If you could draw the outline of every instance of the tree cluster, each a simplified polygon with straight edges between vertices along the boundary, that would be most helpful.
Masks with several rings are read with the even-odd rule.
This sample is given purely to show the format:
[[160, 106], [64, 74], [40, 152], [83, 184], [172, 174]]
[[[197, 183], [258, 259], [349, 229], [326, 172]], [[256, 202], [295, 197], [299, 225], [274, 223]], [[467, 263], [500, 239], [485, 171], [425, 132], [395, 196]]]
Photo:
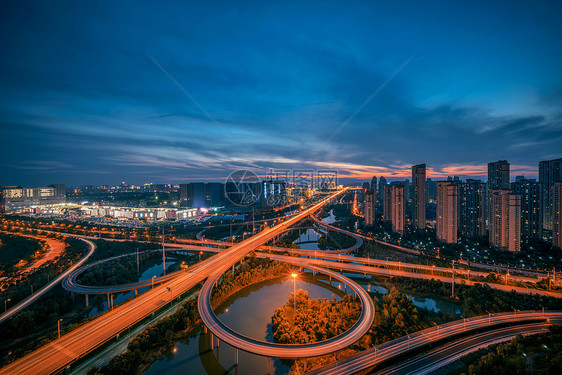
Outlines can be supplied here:
[[326, 299], [310, 299], [307, 291], [300, 289], [296, 291], [296, 311], [294, 311], [294, 294], [291, 293], [289, 300], [283, 307], [276, 309], [272, 321], [272, 329], [274, 341], [279, 343], [290, 344], [303, 344], [326, 340], [341, 334], [348, 330], [357, 320], [361, 313], [361, 305], [359, 299], [348, 295], [344, 296], [342, 301], [336, 302], [334, 295], [331, 301]]

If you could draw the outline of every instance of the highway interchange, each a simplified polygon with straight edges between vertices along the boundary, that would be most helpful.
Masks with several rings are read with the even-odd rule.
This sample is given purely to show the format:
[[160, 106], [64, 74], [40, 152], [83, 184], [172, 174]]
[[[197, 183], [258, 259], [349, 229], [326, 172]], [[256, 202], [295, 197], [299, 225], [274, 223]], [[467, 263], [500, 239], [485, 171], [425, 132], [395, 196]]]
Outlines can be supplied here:
[[[239, 349], [269, 357], [292, 358], [301, 358], [322, 355], [350, 346], [364, 335], [371, 326], [374, 315], [374, 307], [371, 299], [364, 289], [348, 278], [326, 268], [333, 268], [362, 273], [412, 276], [413, 272], [384, 268], [379, 266], [396, 267], [396, 262], [341, 256], [342, 250], [351, 251], [360, 247], [360, 237], [355, 234], [356, 244], [349, 249], [340, 249], [334, 252], [324, 252], [318, 258], [316, 252], [304, 250], [293, 250], [301, 258], [261, 253], [260, 256], [291, 263], [297, 266], [314, 270], [340, 279], [358, 295], [362, 303], [363, 311], [360, 320], [348, 331], [333, 339], [310, 345], [297, 346], [291, 345], [280, 345], [253, 340], [238, 334], [222, 324], [217, 318], [210, 305], [210, 295], [212, 288], [223, 273], [253, 250], [260, 248], [274, 252], [292, 250], [263, 245], [309, 215], [315, 218], [314, 213], [327, 203], [346, 191], [342, 190], [273, 227], [267, 228], [255, 235], [224, 250], [195, 245], [175, 244], [176, 248], [168, 251], [212, 251], [218, 254], [193, 266], [186, 272], [176, 272], [158, 281], [159, 285], [131, 301], [121, 305], [79, 328], [1, 369], [0, 374], [9, 373], [50, 373], [57, 372], [101, 345], [163, 306], [175, 297], [180, 295], [207, 279], [199, 295], [199, 311], [204, 324], [220, 339]], [[77, 268], [87, 260], [83, 259], [80, 264], [64, 273], [68, 277], [63, 285], [70, 290], [74, 287], [83, 288], [74, 292], [88, 294], [114, 293], [148, 286], [151, 281], [128, 285], [121, 291], [121, 286], [92, 290], [98, 287], [79, 286], [75, 282]], [[544, 321], [545, 317], [559, 317], [560, 313], [548, 312], [544, 315], [532, 312], [511, 317], [505, 316], [486, 317], [489, 325], [493, 323], [518, 322], [524, 320]], [[458, 334], [458, 323], [444, 326], [438, 334], [440, 339]], [[408, 349], [428, 343], [423, 340], [429, 336], [427, 332], [414, 339], [415, 333], [408, 340]], [[449, 268], [438, 269], [426, 266], [399, 263], [398, 267], [416, 268], [427, 271], [431, 269], [436, 272], [451, 273]], [[370, 361], [351, 362], [350, 369], [367, 368], [374, 365]], [[203, 240], [199, 244], [225, 246], [224, 242]], [[433, 278], [448, 278], [417, 273], [414, 277]], [[399, 345], [399, 341], [394, 340], [395, 350], [404, 352], [404, 345]], [[351, 233], [323, 223], [325, 227], [345, 233]], [[89, 256], [96, 247], [91, 241], [86, 240], [90, 245]], [[378, 349], [392, 354], [391, 346]], [[480, 324], [478, 319], [471, 320], [470, 327]], [[463, 322], [462, 332], [467, 330], [467, 323]], [[342, 373], [340, 361], [337, 373]]]

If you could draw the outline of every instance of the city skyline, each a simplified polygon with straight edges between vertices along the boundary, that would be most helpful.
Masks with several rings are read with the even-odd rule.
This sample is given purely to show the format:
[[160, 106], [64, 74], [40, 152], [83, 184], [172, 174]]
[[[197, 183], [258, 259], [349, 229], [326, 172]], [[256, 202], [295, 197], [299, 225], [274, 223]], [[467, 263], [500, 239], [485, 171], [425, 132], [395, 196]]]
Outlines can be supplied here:
[[538, 162], [557, 158], [562, 137], [561, 107], [562, 73], [557, 63], [562, 55], [562, 27], [557, 21], [559, 4], [529, 4], [521, 2], [422, 5], [411, 1], [408, 6], [364, 3], [347, 4], [344, 10], [336, 4], [243, 4], [237, 7], [227, 3], [178, 5], [173, 10], [150, 4], [127, 3], [90, 5], [60, 2], [51, 4], [2, 5], [1, 39], [5, 48], [0, 67], [0, 134], [2, 150], [0, 185], [38, 186], [50, 183], [68, 184], [171, 183], [220, 180], [236, 169], [250, 169], [266, 174], [269, 169], [337, 169], [341, 180], [364, 181], [375, 175], [393, 179], [408, 178], [412, 164], [427, 163], [427, 177], [444, 178], [450, 175], [485, 179], [487, 162], [504, 159], [510, 161], [512, 174], [536, 179]]

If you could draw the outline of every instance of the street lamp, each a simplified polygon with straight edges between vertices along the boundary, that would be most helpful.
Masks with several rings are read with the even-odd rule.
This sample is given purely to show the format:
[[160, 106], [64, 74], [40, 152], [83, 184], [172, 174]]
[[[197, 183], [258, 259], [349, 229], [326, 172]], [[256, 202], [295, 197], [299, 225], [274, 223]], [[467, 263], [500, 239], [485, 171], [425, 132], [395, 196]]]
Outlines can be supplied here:
[[7, 310], [7, 302], [12, 300], [11, 299], [10, 297], [9, 299], [5, 300], [5, 314]]
[[154, 279], [156, 278], [155, 274], [152, 278], [152, 288], [154, 288]]
[[58, 319], [58, 338], [60, 339], [61, 336], [60, 331], [60, 322], [64, 319], [60, 318], [62, 319]]
[[169, 306], [172, 306], [173, 299], [172, 298], [172, 289], [169, 287], [165, 288], [171, 293], [170, 299], [171, 305]]
[[296, 279], [297, 275], [296, 273], [292, 273], [291, 276], [293, 277], [294, 291], [293, 297], [294, 301], [294, 312], [296, 318]]

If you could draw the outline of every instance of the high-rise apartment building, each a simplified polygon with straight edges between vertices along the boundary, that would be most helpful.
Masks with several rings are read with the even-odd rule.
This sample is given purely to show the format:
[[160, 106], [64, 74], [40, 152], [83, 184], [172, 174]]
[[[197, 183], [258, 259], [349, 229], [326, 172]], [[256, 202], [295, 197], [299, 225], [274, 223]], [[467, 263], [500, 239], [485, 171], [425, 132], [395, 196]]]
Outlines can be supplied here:
[[459, 235], [474, 238], [486, 235], [486, 184], [479, 180], [467, 179], [466, 182], [458, 183], [458, 195], [459, 199], [458, 208], [459, 214], [458, 223]]
[[457, 243], [458, 215], [458, 184], [446, 181], [439, 181], [437, 184], [437, 237], [442, 241], [449, 243]]
[[488, 180], [487, 184], [488, 194], [488, 223], [489, 229], [493, 225], [491, 222], [492, 220], [491, 203], [491, 190], [510, 190], [510, 164], [505, 160], [500, 160], [500, 161], [488, 163]]
[[431, 201], [429, 200], [436, 201], [437, 193], [436, 181], [431, 179], [432, 178], [428, 178], [426, 181], [426, 202], [427, 202]]
[[521, 239], [524, 243], [528, 243], [533, 240], [537, 240], [542, 239], [543, 225], [542, 221], [543, 217], [540, 209], [541, 203], [541, 185], [533, 179], [518, 178], [512, 185], [512, 191], [521, 195]]
[[552, 187], [556, 182], [562, 182], [562, 158], [539, 162], [539, 182], [541, 190], [541, 200], [540, 207], [542, 218], [543, 228], [549, 231], [553, 230], [553, 212]]
[[376, 200], [375, 196], [376, 196], [374, 192], [372, 191], [368, 191], [364, 193], [365, 200], [364, 201], [364, 211], [365, 223], [367, 226], [371, 226], [374, 224], [375, 218], [375, 200]]
[[505, 190], [510, 189], [510, 165], [505, 159], [500, 161], [488, 163], [488, 190]]
[[392, 186], [390, 185], [386, 185], [386, 183], [383, 187], [383, 220], [386, 221], [390, 222], [392, 218]]
[[420, 164], [412, 167], [412, 225], [420, 229], [425, 229], [426, 223], [426, 164]]
[[382, 176], [381, 176], [378, 183], [378, 192], [377, 192], [379, 204], [382, 207], [384, 207], [384, 191], [385, 187], [387, 184], [386, 178]]
[[402, 234], [404, 233], [405, 221], [405, 187], [404, 183], [395, 182], [391, 186], [391, 219], [393, 231]]
[[552, 201], [552, 216], [553, 220], [552, 231], [552, 241], [553, 245], [559, 248], [562, 248], [562, 182], [557, 182], [552, 185], [551, 189]]
[[503, 249], [511, 251], [519, 251], [521, 243], [521, 194], [511, 193], [510, 190], [493, 190], [489, 191], [490, 212], [489, 233], [490, 244]]

